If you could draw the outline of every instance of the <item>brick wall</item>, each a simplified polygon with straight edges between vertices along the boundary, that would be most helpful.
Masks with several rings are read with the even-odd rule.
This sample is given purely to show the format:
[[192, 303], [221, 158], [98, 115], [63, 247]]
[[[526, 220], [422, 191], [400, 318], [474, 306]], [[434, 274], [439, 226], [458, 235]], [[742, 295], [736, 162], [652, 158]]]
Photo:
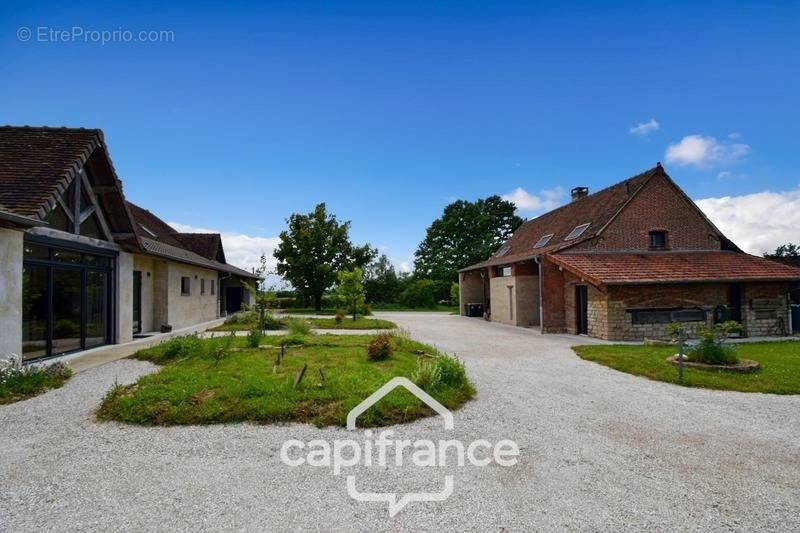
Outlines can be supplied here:
[[564, 298], [565, 293], [564, 284], [564, 273], [559, 271], [558, 267], [549, 261], [543, 260], [540, 266], [541, 271], [542, 297], [542, 314], [541, 321], [543, 333], [562, 333], [566, 331], [565, 303]]
[[485, 303], [484, 286], [484, 281], [480, 274], [485, 271], [477, 270], [459, 273], [459, 303], [460, 313], [464, 315], [464, 305], [470, 303]]
[[703, 218], [664, 176], [659, 175], [650, 180], [645, 187], [623, 210], [598, 238], [579, 245], [571, 250], [600, 250], [604, 251], [617, 250], [649, 250], [648, 232], [655, 230], [668, 231], [667, 243], [670, 250], [720, 250], [720, 242], [713, 234], [713, 230]]

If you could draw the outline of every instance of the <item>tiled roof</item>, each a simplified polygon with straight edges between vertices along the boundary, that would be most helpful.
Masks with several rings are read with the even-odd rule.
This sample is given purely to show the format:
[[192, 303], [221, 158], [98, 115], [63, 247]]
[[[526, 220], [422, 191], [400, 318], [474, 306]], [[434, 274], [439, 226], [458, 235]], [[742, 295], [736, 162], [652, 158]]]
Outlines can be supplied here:
[[[255, 279], [259, 277], [253, 273], [216, 260], [216, 250], [212, 257], [204, 256], [183, 242], [185, 238], [194, 242], [209, 242], [216, 241], [221, 246], [220, 234], [183, 234], [178, 232], [151, 212], [127, 201], [130, 211], [139, 228], [142, 244], [146, 252], [150, 254], [236, 275]], [[196, 236], [205, 235], [209, 238]], [[204, 251], [202, 247], [199, 251]]]
[[95, 149], [103, 143], [101, 130], [88, 129], [1, 126], [0, 131], [0, 205], [20, 215], [38, 218], [42, 218], [44, 213], [43, 209], [57, 191], [63, 190]]
[[547, 259], [591, 283], [595, 285], [642, 284], [649, 283], [734, 281], [800, 281], [800, 268], [790, 266], [740, 252], [726, 251], [698, 251], [690, 252], [611, 253], [574, 254], [564, 253], [556, 255], [548, 255]]
[[184, 247], [203, 257], [225, 263], [225, 258], [221, 240], [221, 235], [217, 233], [174, 233], [173, 237], [179, 241]]
[[[596, 236], [605, 226], [642, 187], [650, 178], [663, 170], [660, 165], [587, 196], [574, 201], [526, 222], [517, 229], [511, 238], [489, 260], [463, 269], [468, 270], [487, 266], [504, 264], [527, 259], [568, 247]], [[578, 226], [587, 223], [591, 224], [578, 238], [568, 241], [564, 239]], [[535, 244], [545, 235], [553, 234], [545, 247], [533, 248]]]

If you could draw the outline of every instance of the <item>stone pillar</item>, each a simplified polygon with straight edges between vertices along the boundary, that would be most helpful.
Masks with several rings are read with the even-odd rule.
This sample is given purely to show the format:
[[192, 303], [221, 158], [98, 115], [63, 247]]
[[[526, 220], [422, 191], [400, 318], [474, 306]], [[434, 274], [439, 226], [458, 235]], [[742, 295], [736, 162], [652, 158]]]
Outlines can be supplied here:
[[133, 255], [125, 252], [121, 252], [117, 258], [116, 271], [116, 343], [122, 343], [132, 341], [133, 329]]
[[154, 330], [158, 331], [162, 325], [170, 324], [169, 309], [169, 266], [167, 262], [162, 260], [154, 260], [153, 269], [153, 326]]
[[6, 359], [11, 353], [21, 356], [22, 352], [22, 312], [23, 232], [16, 230], [0, 228], [0, 292], [0, 359]]

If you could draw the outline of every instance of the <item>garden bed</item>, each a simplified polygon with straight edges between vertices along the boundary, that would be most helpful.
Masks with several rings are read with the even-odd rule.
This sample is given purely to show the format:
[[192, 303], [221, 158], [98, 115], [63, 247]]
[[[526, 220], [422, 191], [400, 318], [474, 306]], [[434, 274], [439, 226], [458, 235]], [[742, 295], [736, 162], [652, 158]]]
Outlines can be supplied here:
[[[456, 409], [475, 394], [459, 362], [437, 353], [432, 347], [401, 337], [392, 337], [394, 352], [387, 360], [368, 361], [365, 349], [372, 336], [336, 335], [309, 335], [300, 337], [269, 336], [261, 339], [259, 348], [246, 348], [246, 338], [206, 339], [189, 339], [184, 350], [170, 350], [166, 344], [137, 352], [132, 357], [164, 365], [158, 372], [142, 377], [134, 385], [114, 387], [108, 394], [98, 411], [99, 419], [149, 425], [207, 424], [250, 421], [259, 423], [310, 422], [318, 426], [345, 425], [347, 413], [391, 378], [397, 376], [408, 376], [449, 409]], [[379, 426], [407, 422], [431, 414], [430, 409], [407, 391], [398, 388], [358, 418], [361, 426]], [[436, 380], [430, 381], [430, 372], [420, 372], [420, 368], [433, 363], [443, 366]], [[227, 353], [219, 358], [216, 348], [225, 342], [229, 343]], [[289, 344], [280, 363], [276, 365], [281, 343]], [[305, 364], [307, 369], [298, 387], [294, 386], [295, 379]]]
[[[713, 364], [684, 360], [682, 364], [686, 368], [694, 368], [706, 370], [720, 370], [743, 373], [754, 372], [760, 368], [760, 364], [756, 361], [745, 359], [740, 359], [737, 363], [727, 364]], [[679, 365], [678, 354], [666, 358], [667, 362], [677, 366]]]
[[666, 360], [675, 354], [675, 346], [609, 345], [584, 345], [572, 347], [574, 351], [583, 359], [601, 364], [620, 371], [654, 380], [662, 381], [686, 386], [725, 390], [782, 394], [800, 394], [800, 342], [793, 341], [737, 343], [737, 352], [741, 362], [747, 359], [760, 362], [760, 368], [752, 372], [744, 373], [716, 368], [694, 368], [686, 364], [683, 380], [679, 381], [676, 367]]
[[385, 329], [393, 329], [397, 327], [396, 323], [386, 320], [372, 318], [358, 317], [355, 321], [350, 317], [346, 317], [340, 322], [336, 322], [335, 319], [320, 318], [308, 319], [314, 329], [342, 329], [346, 330], [350, 329], [354, 330]]
[[38, 367], [32, 366], [4, 369], [0, 373], [0, 405], [13, 403], [33, 397], [52, 389], [60, 388], [72, 375], [71, 369], [63, 363], [57, 363], [52, 365]]

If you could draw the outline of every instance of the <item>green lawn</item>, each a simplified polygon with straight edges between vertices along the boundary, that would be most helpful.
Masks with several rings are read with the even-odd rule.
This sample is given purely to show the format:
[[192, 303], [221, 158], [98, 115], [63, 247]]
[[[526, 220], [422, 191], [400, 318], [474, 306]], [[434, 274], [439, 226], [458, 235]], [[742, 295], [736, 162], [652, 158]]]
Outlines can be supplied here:
[[6, 377], [0, 376], [0, 405], [8, 404], [27, 399], [52, 389], [59, 388], [68, 380], [73, 372], [65, 365], [59, 364], [46, 368], [29, 368], [23, 372]]
[[[217, 362], [208, 347], [223, 340], [191, 340], [187, 353], [168, 355], [163, 345], [141, 351], [131, 357], [165, 364], [158, 372], [143, 377], [131, 386], [117, 386], [110, 391], [97, 413], [100, 419], [150, 425], [204, 424], [249, 421], [263, 423], [290, 422], [310, 422], [319, 426], [334, 425], [344, 426], [348, 412], [392, 377], [405, 376], [413, 379], [418, 362], [441, 361], [433, 348], [407, 339], [395, 337], [396, 352], [386, 361], [369, 362], [366, 357], [366, 346], [372, 337], [345, 335], [310, 335], [290, 342], [305, 342], [300, 346], [289, 346], [280, 365], [275, 365], [282, 337], [264, 337], [260, 349], [244, 348], [244, 338], [233, 339], [235, 348]], [[397, 389], [359, 418], [359, 426], [377, 426], [406, 422], [431, 414], [427, 407], [405, 390]], [[448, 365], [450, 372], [442, 371], [440, 383], [425, 389], [449, 409], [456, 409], [475, 394], [465, 374], [452, 371], [453, 365]], [[296, 374], [305, 364], [309, 366], [297, 390], [293, 386]]]
[[359, 317], [353, 322], [352, 316], [343, 319], [339, 324], [333, 319], [309, 319], [313, 328], [320, 329], [351, 329], [355, 330], [368, 329], [393, 329], [398, 326], [392, 321], [371, 318]]
[[[390, 321], [358, 316], [356, 321], [352, 321], [352, 317], [346, 317], [341, 323], [337, 323], [333, 318], [310, 319], [306, 320], [311, 323], [313, 328], [318, 329], [349, 329], [356, 330], [379, 329], [393, 329], [397, 327], [395, 323]], [[248, 331], [258, 327], [258, 322], [238, 322], [236, 323], [226, 323], [209, 329], [209, 331], [216, 332], [243, 331]], [[280, 324], [282, 328], [286, 328], [286, 321], [281, 319]]]
[[800, 394], [800, 342], [792, 341], [774, 342], [742, 343], [737, 345], [739, 359], [751, 359], [759, 362], [761, 366], [757, 372], [742, 374], [728, 371], [685, 368], [683, 381], [679, 383], [676, 366], [666, 361], [667, 357], [677, 352], [675, 346], [604, 345], [585, 345], [572, 347], [574, 351], [583, 359], [601, 364], [626, 373], [642, 376], [650, 379], [694, 387], [727, 390], [781, 394]]

